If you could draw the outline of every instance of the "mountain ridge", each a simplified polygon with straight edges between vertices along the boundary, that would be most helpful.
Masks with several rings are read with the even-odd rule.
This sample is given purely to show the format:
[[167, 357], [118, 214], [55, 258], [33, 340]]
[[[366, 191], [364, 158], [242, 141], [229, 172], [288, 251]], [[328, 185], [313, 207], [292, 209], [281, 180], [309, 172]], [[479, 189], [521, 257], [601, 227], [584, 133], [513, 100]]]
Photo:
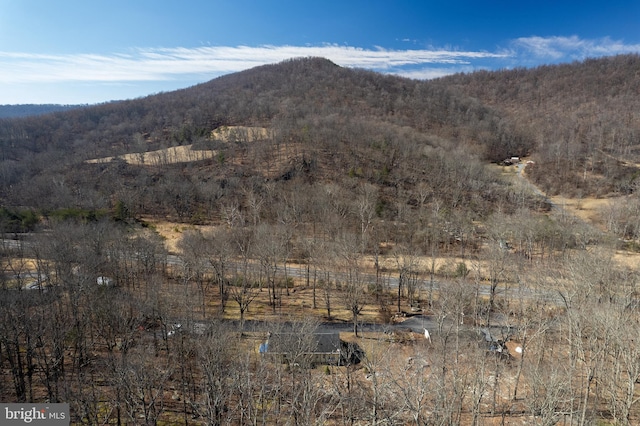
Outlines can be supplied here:
[[[479, 190], [472, 192], [465, 182], [461, 194], [445, 196], [452, 209], [460, 208], [459, 196], [476, 215], [486, 215], [500, 205], [509, 188], [492, 187], [493, 176], [478, 174], [455, 176], [456, 163], [469, 165], [468, 172], [487, 162], [499, 162], [513, 156], [531, 156], [537, 164], [528, 168], [528, 174], [546, 193], [627, 194], [633, 191], [634, 168], [616, 159], [633, 155], [638, 116], [627, 108], [637, 84], [638, 56], [629, 55], [560, 66], [458, 75], [431, 81], [420, 81], [357, 69], [343, 68], [323, 58], [300, 58], [226, 75], [192, 87], [131, 100], [108, 103], [37, 117], [1, 121], [0, 130], [5, 176], [0, 194], [7, 204], [54, 208], [70, 201], [78, 205], [103, 205], [114, 197], [113, 192], [94, 177], [97, 166], [134, 199], [146, 199], [135, 180], [145, 175], [153, 187], [159, 182], [168, 187], [174, 178], [196, 197], [189, 209], [205, 208], [199, 182], [211, 182], [229, 189], [228, 179], [236, 179], [243, 185], [262, 186], [271, 181], [301, 180], [307, 183], [332, 181], [352, 192], [353, 180], [381, 188], [381, 202], [391, 205], [398, 194], [415, 204], [414, 188], [423, 183], [436, 189], [463, 180], [477, 181]], [[217, 149], [217, 157], [191, 165], [168, 165], [155, 169], [145, 164], [145, 171], [118, 163], [89, 167], [85, 160], [151, 151], [179, 145], [193, 145], [199, 149]], [[253, 126], [269, 128], [274, 137], [256, 144], [238, 143], [221, 145], [210, 140], [211, 132], [222, 126]], [[26, 198], [33, 183], [46, 176], [67, 185]], [[605, 92], [592, 84], [582, 84], [575, 78], [568, 82], [568, 75], [583, 75], [582, 81], [603, 81], [613, 71], [618, 72]], [[152, 196], [137, 210], [142, 213], [152, 205]], [[171, 209], [163, 207], [154, 212], [169, 214]], [[432, 175], [440, 169], [445, 179]], [[86, 194], [79, 200], [73, 192]], [[58, 189], [66, 193], [55, 198]], [[601, 120], [590, 122], [599, 113]]]

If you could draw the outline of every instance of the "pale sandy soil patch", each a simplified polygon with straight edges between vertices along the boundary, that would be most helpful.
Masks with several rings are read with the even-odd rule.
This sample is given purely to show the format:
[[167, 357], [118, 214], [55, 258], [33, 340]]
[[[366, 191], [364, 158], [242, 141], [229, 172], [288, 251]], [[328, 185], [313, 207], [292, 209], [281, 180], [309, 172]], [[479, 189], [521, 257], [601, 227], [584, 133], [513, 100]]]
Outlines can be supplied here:
[[190, 230], [199, 230], [204, 233], [212, 230], [216, 228], [216, 226], [210, 225], [192, 225], [173, 222], [164, 220], [144, 217], [144, 222], [150, 225], [164, 240], [166, 249], [173, 254], [179, 253], [179, 249], [177, 248], [177, 244], [181, 239], [184, 232]]
[[[183, 145], [146, 152], [124, 154], [119, 156], [112, 156], [88, 160], [87, 163], [108, 163], [117, 159], [133, 165], [162, 166], [172, 164], [200, 161], [217, 157], [221, 153], [217, 150], [193, 149], [193, 145]], [[287, 143], [274, 146], [265, 152], [253, 152], [254, 157], [249, 161], [241, 155], [229, 158], [224, 161], [240, 166], [247, 164], [253, 165], [257, 164], [261, 165], [256, 171], [268, 178], [275, 178], [285, 173], [298, 155], [299, 144]], [[244, 142], [253, 142], [273, 138], [270, 129], [259, 127], [233, 126], [222, 126], [211, 133], [210, 139], [225, 143]], [[261, 157], [256, 161], [256, 155]]]
[[7, 288], [11, 288], [24, 287], [24, 286], [35, 282], [38, 276], [37, 273], [37, 263], [35, 259], [27, 258], [8, 258], [8, 257], [0, 261], [0, 266], [1, 270], [5, 271], [4, 284]]
[[575, 216], [586, 222], [590, 223], [595, 226], [604, 231], [604, 221], [602, 217], [602, 212], [616, 199], [608, 198], [603, 199], [589, 198], [568, 198], [560, 196], [549, 197], [553, 203]]
[[198, 161], [213, 158], [218, 154], [218, 151], [212, 150], [193, 150], [191, 145], [177, 146], [159, 150], [140, 153], [132, 153], [123, 155], [116, 157], [106, 157], [97, 159], [87, 160], [87, 163], [107, 163], [112, 161], [117, 158], [121, 159], [129, 164], [138, 165], [142, 165], [159, 166], [178, 163]]
[[[605, 213], [610, 206], [617, 201], [623, 199], [623, 197], [609, 198], [570, 198], [559, 196], [549, 197], [553, 203], [567, 213], [580, 219], [594, 226], [603, 232], [607, 232], [606, 225]], [[619, 250], [612, 254], [614, 260], [623, 266], [633, 269], [637, 269], [640, 265], [640, 253], [636, 253]], [[516, 183], [522, 178], [528, 182], [526, 175], [526, 167], [519, 175], [519, 170], [517, 166], [509, 166], [507, 167], [492, 165], [494, 169], [499, 168], [501, 174], [508, 178], [512, 178]]]
[[[604, 213], [610, 205], [621, 198], [608, 198], [604, 199], [586, 198], [579, 199], [556, 196], [552, 197], [552, 201], [558, 206], [562, 208], [568, 213], [577, 217], [584, 221], [593, 225], [603, 232], [607, 232], [605, 222]], [[640, 253], [620, 250], [616, 250], [612, 255], [613, 260], [623, 267], [635, 270], [639, 269], [640, 265]]]
[[[607, 232], [605, 220], [603, 215], [607, 208], [619, 198], [607, 198], [603, 199], [587, 198], [568, 198], [559, 196], [551, 197], [552, 202], [570, 214], [594, 226], [603, 232]], [[640, 268], [640, 253], [620, 250], [616, 250], [612, 255], [615, 262], [624, 267], [636, 270]]]
[[[160, 166], [170, 164], [199, 161], [216, 157], [219, 151], [213, 150], [196, 150], [192, 149], [192, 145], [182, 145], [153, 151], [137, 153], [130, 153], [115, 157], [113, 156], [87, 160], [87, 163], [108, 163], [118, 158], [130, 164], [137, 165], [143, 165]], [[225, 142], [251, 142], [268, 139], [272, 137], [271, 131], [263, 127], [233, 126], [223, 126], [211, 132], [210, 139]]]
[[614, 253], [613, 258], [617, 263], [623, 266], [628, 268], [637, 270], [640, 266], [640, 253], [637, 253], [626, 251], [619, 250]]
[[226, 142], [251, 142], [259, 140], [269, 139], [272, 137], [272, 133], [269, 129], [262, 127], [238, 126], [221, 126], [211, 132], [211, 139]]
[[[427, 256], [417, 256], [411, 261], [406, 261], [414, 264], [417, 269], [423, 273], [423, 280], [429, 278], [424, 274], [428, 274], [434, 263], [435, 267], [436, 280], [443, 275], [449, 275], [454, 276], [459, 264], [464, 263], [469, 273], [469, 277], [478, 277], [482, 281], [488, 278], [488, 268], [485, 261], [469, 258], [455, 257], [437, 257], [433, 260]], [[163, 239], [168, 253], [179, 254], [178, 243], [187, 230], [199, 230], [204, 233], [216, 229], [219, 225], [194, 225], [178, 223], [165, 220], [150, 218], [143, 218]], [[398, 268], [397, 259], [392, 256], [380, 256], [379, 263], [381, 280], [398, 277]], [[363, 271], [370, 274], [376, 274], [375, 261], [372, 256], [364, 256], [361, 265]], [[302, 269], [306, 268], [306, 264], [299, 264], [292, 261], [289, 266]], [[309, 305], [308, 301], [304, 300], [304, 304]], [[319, 296], [322, 290], [318, 290]]]

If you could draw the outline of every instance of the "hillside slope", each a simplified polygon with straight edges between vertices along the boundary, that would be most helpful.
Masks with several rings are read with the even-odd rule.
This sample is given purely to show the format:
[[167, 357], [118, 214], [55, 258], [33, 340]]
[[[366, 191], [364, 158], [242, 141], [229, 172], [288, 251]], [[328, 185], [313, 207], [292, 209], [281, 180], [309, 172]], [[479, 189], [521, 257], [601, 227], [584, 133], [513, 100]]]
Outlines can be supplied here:
[[438, 81], [442, 86], [474, 98], [501, 111], [517, 123], [522, 131], [536, 141], [535, 156], [537, 164], [530, 172], [530, 176], [550, 194], [585, 195], [629, 194], [633, 192], [640, 162], [640, 55], [622, 55], [613, 57], [587, 60], [583, 62], [552, 66], [544, 66], [530, 70], [520, 69], [451, 76]]
[[[382, 194], [380, 202], [393, 216], [399, 197], [407, 202], [417, 202], [411, 191], [419, 184], [429, 186], [456, 209], [465, 204], [477, 215], [495, 209], [490, 205], [504, 197], [495, 177], [486, 176], [480, 165], [484, 159], [524, 154], [529, 148], [529, 141], [519, 135], [507, 118], [467, 97], [457, 95], [436, 85], [366, 71], [341, 68], [324, 59], [308, 58], [264, 66], [220, 78], [186, 89], [130, 101], [110, 103], [46, 116], [0, 122], [4, 177], [0, 194], [6, 204], [53, 210], [71, 205], [86, 209], [113, 208], [116, 199], [126, 200], [133, 215], [148, 214], [175, 215], [184, 221], [199, 211], [212, 219], [220, 213], [211, 207], [223, 200], [239, 198], [238, 188], [249, 186], [259, 189], [271, 180], [285, 186], [294, 178], [306, 185], [333, 182], [348, 194], [365, 182], [378, 188]], [[116, 161], [108, 164], [90, 165], [84, 160], [160, 150], [171, 146], [192, 144], [198, 149], [216, 149], [216, 160], [160, 167], [135, 167]], [[271, 137], [254, 144], [241, 139], [224, 145], [210, 138], [213, 129], [235, 125], [268, 127]], [[441, 188], [463, 188], [449, 193]]]
[[[402, 212], [437, 206], [468, 221], [483, 220], [496, 211], [510, 213], [516, 210], [514, 188], [483, 167], [487, 161], [501, 162], [505, 157], [530, 155], [535, 161], [526, 172], [547, 194], [581, 195], [632, 194], [635, 188], [640, 120], [638, 101], [640, 58], [630, 55], [534, 69], [476, 73], [423, 82], [341, 67], [321, 58], [297, 59], [229, 75], [183, 90], [36, 117], [0, 121], [0, 143], [2, 147], [0, 197], [4, 205], [46, 211], [64, 208], [111, 211], [124, 204], [130, 216], [161, 215], [184, 221], [221, 221], [229, 205], [238, 205], [243, 212], [249, 209], [248, 193], [289, 203], [291, 193], [310, 195], [320, 192], [320, 186], [332, 185], [331, 196], [354, 201], [365, 184], [376, 190], [376, 216], [385, 219], [397, 218]], [[238, 134], [234, 141], [214, 139], [212, 131], [229, 126], [263, 128], [268, 136], [256, 141]], [[165, 161], [162, 156], [167, 147], [189, 146], [193, 161]], [[536, 210], [545, 207], [545, 201], [530, 193], [519, 205]], [[271, 201], [261, 214], [275, 221], [282, 206]], [[113, 158], [110, 162], [88, 163], [99, 158]], [[136, 156], [142, 161], [119, 161]], [[347, 210], [354, 211], [358, 208], [346, 202]], [[143, 160], [158, 157], [152, 164]]]
[[[372, 422], [463, 424], [639, 423], [640, 326], [638, 257], [627, 255], [640, 247], [640, 204], [634, 180], [636, 114], [636, 57], [622, 57], [542, 69], [482, 73], [424, 82], [341, 68], [321, 58], [301, 59], [249, 70], [176, 92], [42, 116], [0, 121], [0, 398], [7, 401], [68, 401], [75, 422], [90, 424], [140, 422], [163, 424], [321, 423]], [[619, 204], [598, 204], [606, 213], [599, 229], [585, 222], [586, 202], [548, 197], [550, 192], [601, 190], [621, 195]], [[314, 367], [319, 328], [348, 338], [339, 353], [362, 365]], [[270, 352], [268, 338], [288, 334], [289, 353]], [[504, 166], [504, 157], [527, 154], [536, 161]], [[583, 73], [590, 83], [575, 90], [564, 87]], [[546, 186], [541, 191], [524, 180], [530, 175]]]

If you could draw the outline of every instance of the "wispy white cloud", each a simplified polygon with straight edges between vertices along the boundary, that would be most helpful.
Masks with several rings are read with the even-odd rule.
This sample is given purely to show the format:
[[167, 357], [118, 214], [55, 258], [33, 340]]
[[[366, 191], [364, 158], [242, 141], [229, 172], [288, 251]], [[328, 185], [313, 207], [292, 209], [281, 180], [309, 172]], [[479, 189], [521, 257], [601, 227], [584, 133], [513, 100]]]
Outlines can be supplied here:
[[538, 62], [550, 60], [554, 61], [567, 60], [579, 60], [591, 57], [598, 57], [629, 53], [640, 52], [640, 44], [627, 44], [622, 41], [614, 40], [607, 37], [596, 39], [582, 39], [574, 35], [575, 36], [564, 37], [560, 36], [542, 37], [534, 36], [515, 39], [511, 44], [514, 51], [512, 55], [525, 60]]
[[427, 66], [409, 70], [398, 70], [393, 74], [403, 77], [420, 80], [428, 80], [443, 77], [451, 74], [472, 72], [480, 69], [484, 69], [484, 67], [480, 67], [469, 65], [462, 65], [464, 66], [444, 67]]
[[0, 80], [4, 82], [29, 83], [47, 83], [75, 81], [111, 82], [118, 81], [155, 81], [175, 79], [185, 75], [218, 75], [238, 71], [259, 65], [278, 62], [289, 58], [314, 56], [327, 58], [342, 66], [364, 68], [387, 72], [393, 72], [407, 66], [446, 65], [467, 65], [478, 59], [503, 58], [506, 54], [476, 51], [440, 50], [393, 50], [382, 48], [368, 49], [328, 44], [320, 46], [257, 46], [173, 48], [138, 49], [128, 53], [105, 55], [91, 54], [61, 55], [0, 52]]
[[468, 51], [450, 48], [434, 48], [397, 50], [378, 47], [368, 49], [335, 44], [296, 46], [287, 45], [237, 46], [213, 46], [190, 48], [141, 48], [122, 53], [104, 54], [47, 54], [16, 52], [0, 52], [0, 103], [86, 103], [92, 103], [112, 99], [123, 99], [187, 86], [225, 74], [297, 57], [324, 57], [342, 66], [362, 68], [418, 79], [430, 79], [459, 72], [470, 72], [480, 69], [498, 69], [518, 66], [529, 67], [543, 64], [640, 51], [640, 46], [606, 38], [596, 39], [582, 39], [578, 36], [562, 37], [545, 37], [531, 36], [509, 41], [506, 48], [493, 51]]

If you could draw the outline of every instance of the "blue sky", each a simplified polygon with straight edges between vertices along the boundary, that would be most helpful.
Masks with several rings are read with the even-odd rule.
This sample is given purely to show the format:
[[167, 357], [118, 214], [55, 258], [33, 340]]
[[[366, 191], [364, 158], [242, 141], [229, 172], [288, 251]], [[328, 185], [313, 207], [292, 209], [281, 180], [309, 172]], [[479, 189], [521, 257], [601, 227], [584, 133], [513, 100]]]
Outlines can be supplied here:
[[488, 0], [393, 1], [367, 0], [274, 0], [270, 1], [246, 0], [107, 0], [0, 0], [0, 104], [35, 103], [93, 103], [132, 98], [190, 86], [224, 74], [300, 56], [323, 56], [342, 66], [363, 68], [420, 79], [476, 70], [535, 66], [640, 51], [640, 1]]

